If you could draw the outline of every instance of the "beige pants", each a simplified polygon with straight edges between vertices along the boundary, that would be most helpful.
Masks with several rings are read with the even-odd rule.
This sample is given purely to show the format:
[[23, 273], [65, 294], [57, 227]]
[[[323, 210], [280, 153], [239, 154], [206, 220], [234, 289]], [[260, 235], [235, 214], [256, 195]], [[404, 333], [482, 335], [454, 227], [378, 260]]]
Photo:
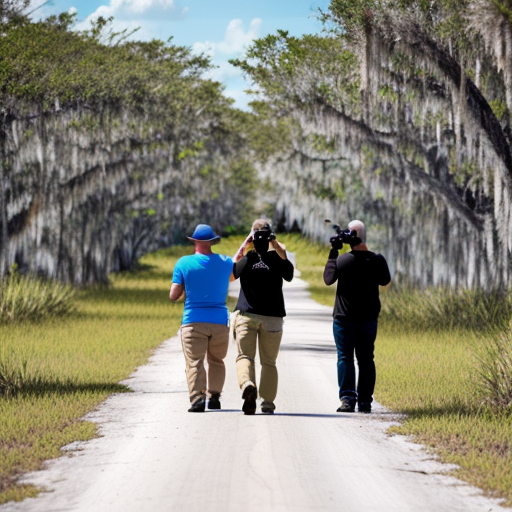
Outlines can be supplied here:
[[278, 374], [276, 366], [276, 361], [279, 351], [282, 335], [283, 319], [279, 317], [273, 317], [244, 313], [240, 313], [235, 319], [233, 334], [238, 346], [238, 354], [236, 362], [238, 381], [241, 389], [249, 380], [256, 386], [255, 363], [256, 349], [258, 345], [261, 370], [259, 393], [264, 402], [273, 403], [277, 394], [278, 380]]
[[[208, 323], [193, 323], [182, 326], [180, 330], [182, 345], [186, 363], [186, 374], [191, 404], [199, 398], [204, 398], [207, 391], [211, 393], [221, 393], [225, 380], [225, 366], [223, 360], [227, 354], [229, 342], [229, 330], [227, 326]], [[208, 363], [208, 377], [204, 363], [205, 355]]]

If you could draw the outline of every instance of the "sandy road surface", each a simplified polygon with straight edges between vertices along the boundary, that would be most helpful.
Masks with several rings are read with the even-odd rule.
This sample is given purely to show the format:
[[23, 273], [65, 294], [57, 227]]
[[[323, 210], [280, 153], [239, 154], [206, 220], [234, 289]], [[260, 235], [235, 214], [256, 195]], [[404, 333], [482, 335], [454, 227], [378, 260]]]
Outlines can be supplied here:
[[135, 392], [113, 396], [87, 418], [99, 424], [102, 438], [68, 447], [68, 455], [48, 463], [46, 470], [28, 475], [25, 480], [45, 487], [50, 491], [18, 504], [10, 503], [0, 507], [0, 512], [166, 512], [171, 511], [268, 512], [272, 511], [415, 512], [483, 512], [503, 510], [495, 501], [482, 497], [479, 491], [443, 474], [449, 468], [436, 462], [420, 446], [407, 442], [403, 437], [386, 435], [386, 430], [397, 418], [376, 403], [373, 415], [335, 413], [337, 406], [336, 366], [331, 331], [331, 310], [310, 301], [300, 278], [285, 287], [288, 314], [282, 348], [278, 361], [280, 384], [275, 415], [244, 416], [234, 368], [235, 348], [232, 344], [227, 359], [227, 380], [222, 400], [223, 410], [196, 414], [187, 413], [188, 403], [183, 357], [177, 337], [164, 342], [146, 366], [139, 368], [126, 382]]

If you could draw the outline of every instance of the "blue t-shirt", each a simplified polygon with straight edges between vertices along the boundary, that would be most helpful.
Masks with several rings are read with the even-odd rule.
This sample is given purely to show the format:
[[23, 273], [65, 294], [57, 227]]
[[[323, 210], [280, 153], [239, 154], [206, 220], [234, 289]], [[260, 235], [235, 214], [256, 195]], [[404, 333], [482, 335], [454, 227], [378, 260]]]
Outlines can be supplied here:
[[193, 255], [181, 257], [174, 268], [172, 282], [185, 287], [185, 302], [182, 323], [184, 325], [196, 322], [200, 322], [227, 325], [229, 316], [226, 302], [230, 277], [233, 269], [233, 260], [228, 256], [216, 254], [205, 255], [197, 253]]

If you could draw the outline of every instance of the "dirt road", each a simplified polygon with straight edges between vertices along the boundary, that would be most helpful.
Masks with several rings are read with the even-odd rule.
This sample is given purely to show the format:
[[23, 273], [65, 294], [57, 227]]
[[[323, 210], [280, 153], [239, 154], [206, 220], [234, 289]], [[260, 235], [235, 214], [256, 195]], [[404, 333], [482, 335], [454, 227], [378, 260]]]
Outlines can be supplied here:
[[44, 487], [51, 491], [18, 504], [11, 503], [0, 507], [0, 512], [166, 512], [170, 511], [209, 512], [339, 511], [348, 512], [483, 512], [503, 510], [495, 501], [484, 498], [479, 491], [445, 474], [449, 468], [437, 462], [420, 447], [399, 436], [388, 436], [385, 431], [398, 418], [376, 403], [372, 415], [337, 413], [336, 356], [331, 335], [331, 310], [310, 301], [302, 280], [296, 279], [285, 288], [288, 313], [279, 361], [280, 383], [275, 415], [243, 416], [235, 372], [235, 346], [231, 345], [226, 361], [228, 374], [220, 411], [209, 411], [203, 414], [190, 414], [181, 348], [177, 337], [165, 341], [146, 366], [140, 368], [126, 382], [135, 392], [113, 396], [87, 418], [99, 424], [102, 438], [68, 447], [68, 455], [49, 463], [47, 469], [27, 476], [24, 480]]

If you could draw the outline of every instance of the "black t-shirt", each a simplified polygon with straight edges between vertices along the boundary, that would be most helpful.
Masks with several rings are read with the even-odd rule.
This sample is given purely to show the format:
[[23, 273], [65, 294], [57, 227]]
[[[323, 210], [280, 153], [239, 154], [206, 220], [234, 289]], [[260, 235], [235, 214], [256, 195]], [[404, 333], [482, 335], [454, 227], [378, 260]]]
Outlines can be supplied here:
[[390, 282], [391, 278], [387, 262], [383, 256], [369, 251], [352, 251], [334, 258], [328, 259], [324, 271], [324, 284], [331, 285], [338, 280], [333, 316], [345, 318], [349, 320], [364, 321], [377, 319], [380, 312], [379, 286], [385, 286]]
[[294, 272], [293, 264], [288, 260], [283, 259], [274, 251], [266, 252], [261, 259], [255, 250], [250, 252], [234, 265], [234, 274], [236, 278], [240, 277], [240, 292], [236, 308], [239, 311], [274, 317], [282, 317], [286, 316], [283, 293], [282, 294], [283, 279], [291, 282]]

